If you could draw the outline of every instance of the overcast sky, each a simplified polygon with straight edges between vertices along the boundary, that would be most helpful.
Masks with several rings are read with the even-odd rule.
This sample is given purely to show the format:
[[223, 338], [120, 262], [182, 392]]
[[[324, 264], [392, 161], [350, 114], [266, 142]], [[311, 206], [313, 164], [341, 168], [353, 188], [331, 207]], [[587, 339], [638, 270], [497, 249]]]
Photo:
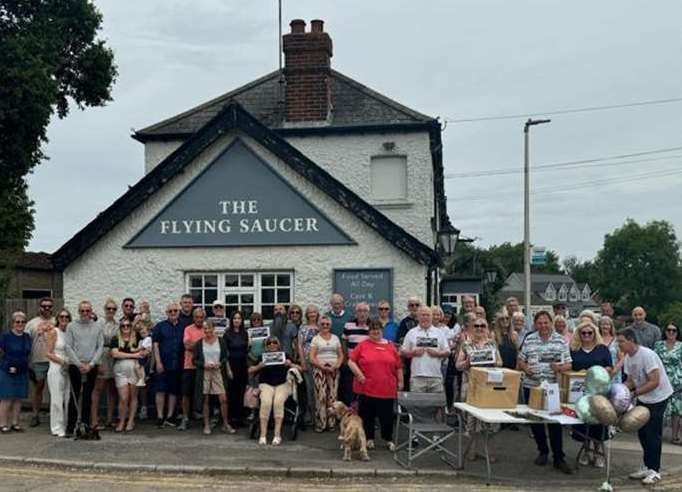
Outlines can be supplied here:
[[[322, 19], [334, 42], [333, 68], [420, 112], [450, 120], [544, 112], [682, 97], [680, 61], [682, 2], [526, 0], [363, 1], [284, 0], [284, 33], [291, 18]], [[144, 175], [143, 145], [130, 138], [131, 128], [139, 129], [180, 112], [255, 79], [277, 67], [277, 0], [230, 1], [226, 0], [96, 0], [104, 16], [103, 36], [114, 50], [120, 74], [109, 106], [72, 112], [66, 120], [54, 120], [49, 129], [48, 160], [30, 177], [31, 195], [36, 203], [36, 228], [30, 250], [53, 252]], [[665, 218], [682, 234], [681, 150], [631, 158], [640, 162], [604, 161], [532, 175], [532, 242], [557, 250], [563, 256], [593, 257], [603, 243], [603, 236], [631, 217], [641, 222]], [[445, 174], [513, 170], [512, 174], [446, 179], [449, 215], [465, 236], [479, 238], [482, 246], [523, 240], [522, 206], [523, 117], [447, 124], [443, 134]], [[532, 166], [682, 147], [682, 101], [614, 110], [553, 115], [551, 124], [532, 129]]]

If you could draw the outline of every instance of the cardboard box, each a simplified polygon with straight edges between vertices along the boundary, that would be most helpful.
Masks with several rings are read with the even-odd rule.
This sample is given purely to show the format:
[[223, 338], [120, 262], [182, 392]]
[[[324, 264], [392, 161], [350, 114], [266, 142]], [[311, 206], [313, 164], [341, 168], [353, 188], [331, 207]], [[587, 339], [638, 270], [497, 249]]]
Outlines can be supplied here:
[[539, 410], [541, 411], [546, 409], [546, 394], [543, 388], [539, 387], [531, 387], [530, 389], [528, 401], [528, 407], [534, 410]]
[[528, 404], [529, 408], [541, 411], [548, 411], [553, 414], [561, 413], [560, 395], [561, 395], [558, 383], [550, 383], [552, 384], [543, 383], [543, 385], [541, 386], [530, 388]]
[[469, 371], [469, 379], [466, 402], [471, 405], [481, 408], [509, 409], [517, 407], [521, 376], [521, 372], [504, 368], [484, 368], [472, 367]]
[[584, 384], [587, 372], [588, 371], [570, 371], [561, 374], [560, 384], [561, 390], [561, 403], [575, 403], [584, 393]]

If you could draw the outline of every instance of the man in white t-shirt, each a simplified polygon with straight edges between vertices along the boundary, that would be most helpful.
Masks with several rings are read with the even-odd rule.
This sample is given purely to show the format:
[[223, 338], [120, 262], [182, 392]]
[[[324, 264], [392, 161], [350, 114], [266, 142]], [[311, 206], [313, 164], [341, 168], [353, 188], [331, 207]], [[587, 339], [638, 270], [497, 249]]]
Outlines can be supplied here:
[[432, 311], [430, 307], [423, 305], [417, 310], [418, 325], [407, 332], [401, 348], [401, 356], [411, 359], [410, 368], [410, 391], [430, 393], [444, 392], [441, 367], [442, 360], [449, 355], [449, 349], [444, 330], [432, 326]]
[[633, 328], [628, 327], [618, 333], [617, 339], [620, 350], [625, 354], [625, 358], [615, 366], [617, 371], [623, 366], [627, 379], [626, 383], [639, 404], [648, 408], [650, 412], [650, 419], [638, 432], [639, 439], [643, 450], [643, 467], [629, 476], [633, 479], [642, 479], [642, 484], [651, 485], [661, 480], [660, 469], [662, 442], [663, 419], [667, 404], [673, 390], [661, 360], [655, 352], [648, 348], [638, 344], [638, 335]]

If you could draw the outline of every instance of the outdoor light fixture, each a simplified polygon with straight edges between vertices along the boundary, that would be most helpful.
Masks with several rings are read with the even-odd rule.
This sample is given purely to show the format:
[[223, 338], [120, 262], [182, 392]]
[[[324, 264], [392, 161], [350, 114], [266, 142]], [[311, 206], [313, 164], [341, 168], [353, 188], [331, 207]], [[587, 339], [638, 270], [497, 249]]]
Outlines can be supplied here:
[[497, 270], [487, 270], [485, 273], [487, 282], [491, 284], [495, 282], [497, 277]]
[[459, 238], [460, 232], [459, 230], [448, 224], [445, 229], [442, 229], [437, 232], [439, 252], [443, 255], [448, 257], [454, 255], [455, 248]]

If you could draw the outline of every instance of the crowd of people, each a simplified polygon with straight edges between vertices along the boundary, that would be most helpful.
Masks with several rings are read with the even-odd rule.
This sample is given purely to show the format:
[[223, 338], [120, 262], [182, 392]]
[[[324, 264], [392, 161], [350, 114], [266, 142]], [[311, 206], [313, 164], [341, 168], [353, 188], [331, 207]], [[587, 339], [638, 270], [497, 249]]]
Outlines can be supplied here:
[[[544, 382], [557, 383], [560, 373], [604, 366], [615, 382], [625, 381], [640, 404], [650, 409], [651, 419], [638, 433], [644, 453], [644, 468], [631, 476], [652, 484], [660, 480], [660, 457], [664, 417], [670, 417], [673, 444], [681, 444], [682, 386], [682, 345], [679, 327], [671, 322], [663, 330], [647, 321], [644, 308], [634, 308], [630, 326], [620, 327], [608, 302], [603, 305], [601, 316], [586, 310], [576, 319], [569, 318], [565, 305], [557, 302], [552, 313], [540, 310], [532, 319], [522, 313], [517, 298], [508, 298], [500, 311], [490, 318], [471, 296], [463, 299], [461, 312], [425, 305], [415, 296], [407, 300], [407, 316], [398, 322], [391, 314], [392, 306], [385, 300], [377, 304], [377, 317], [370, 317], [370, 305], [360, 302], [350, 312], [341, 294], [332, 295], [327, 313], [315, 305], [276, 305], [272, 321], [265, 327], [261, 313], [226, 312], [221, 301], [213, 302], [209, 315], [187, 294], [166, 306], [164, 320], [154, 323], [149, 304], [126, 297], [120, 304], [109, 298], [98, 315], [89, 301], [81, 301], [74, 316], [66, 309], [56, 310], [53, 298], [40, 299], [38, 316], [30, 320], [21, 311], [12, 314], [12, 327], [0, 335], [0, 433], [24, 431], [19, 418], [22, 400], [29, 398], [29, 378], [32, 382], [30, 426], [41, 425], [40, 410], [46, 384], [50, 395], [50, 433], [60, 437], [72, 437], [78, 413], [93, 429], [111, 428], [116, 432], [134, 432], [137, 419], [145, 419], [155, 410], [157, 427], [187, 431], [195, 417], [203, 422], [203, 434], [210, 434], [216, 426], [229, 435], [254, 420], [259, 423], [260, 445], [266, 445], [270, 419], [274, 420], [273, 446], [281, 445], [285, 403], [296, 387], [294, 380], [305, 389], [298, 394], [302, 417], [316, 432], [334, 431], [338, 423], [328, 410], [336, 399], [357, 407], [371, 449], [375, 447], [375, 425], [378, 421], [381, 439], [389, 450], [394, 450], [394, 409], [398, 390], [446, 394], [447, 408], [466, 399], [473, 354], [487, 349], [494, 356], [484, 365], [517, 369], [523, 373], [521, 401], [527, 401], [530, 390]], [[531, 425], [538, 452], [535, 465], [547, 465], [551, 449], [554, 466], [563, 473], [573, 472], [565, 459], [560, 425]], [[581, 464], [604, 467], [603, 441], [610, 437], [605, 426], [592, 425], [575, 431], [576, 438], [588, 440], [586, 453], [581, 454]], [[474, 460], [481, 456], [476, 446], [482, 423], [467, 418], [467, 458]]]

